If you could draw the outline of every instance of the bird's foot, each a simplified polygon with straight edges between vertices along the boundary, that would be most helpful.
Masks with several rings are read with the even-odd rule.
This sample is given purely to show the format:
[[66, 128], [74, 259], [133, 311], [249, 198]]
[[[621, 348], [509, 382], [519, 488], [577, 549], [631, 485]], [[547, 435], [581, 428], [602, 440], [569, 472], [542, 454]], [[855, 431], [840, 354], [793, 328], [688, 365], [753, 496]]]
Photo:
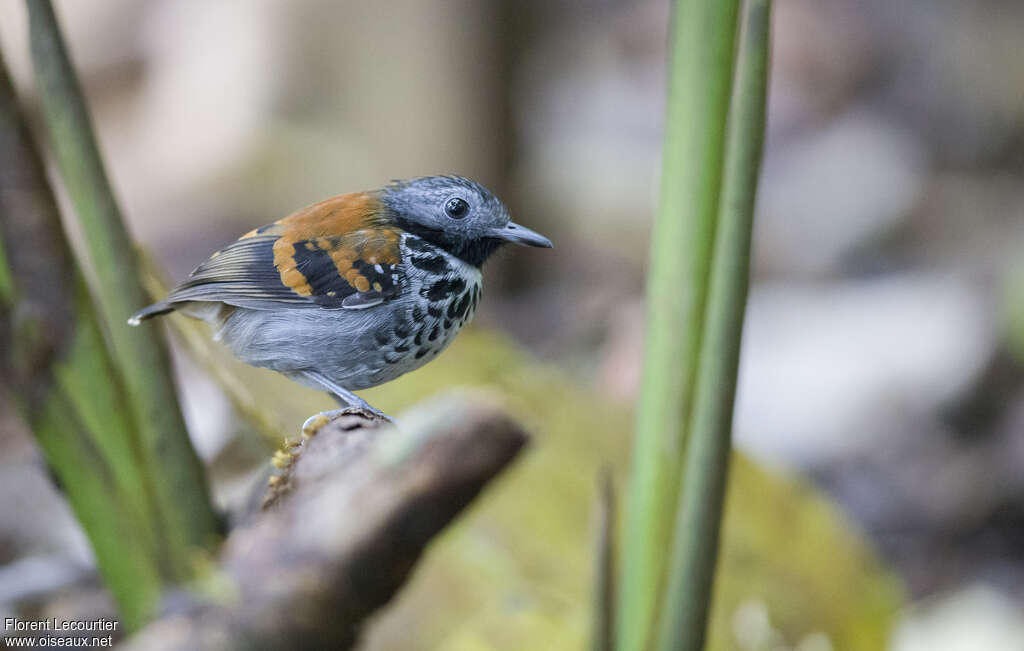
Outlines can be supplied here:
[[370, 406], [350, 406], [339, 409], [320, 412], [308, 418], [302, 426], [302, 438], [308, 438], [314, 436], [320, 429], [329, 423], [345, 415], [357, 415], [372, 421], [382, 421], [394, 425], [394, 420], [382, 412]]

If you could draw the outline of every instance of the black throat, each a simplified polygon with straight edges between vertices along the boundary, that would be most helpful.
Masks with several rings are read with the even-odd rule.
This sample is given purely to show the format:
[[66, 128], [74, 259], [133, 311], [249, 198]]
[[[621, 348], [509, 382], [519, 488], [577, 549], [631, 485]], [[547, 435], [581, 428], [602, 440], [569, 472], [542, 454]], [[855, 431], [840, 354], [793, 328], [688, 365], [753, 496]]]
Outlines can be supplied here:
[[397, 221], [397, 225], [408, 233], [418, 236], [427, 242], [442, 249], [450, 254], [475, 267], [480, 268], [485, 261], [506, 242], [496, 238], [484, 238], [467, 241], [453, 236], [440, 229], [433, 229], [400, 217]]

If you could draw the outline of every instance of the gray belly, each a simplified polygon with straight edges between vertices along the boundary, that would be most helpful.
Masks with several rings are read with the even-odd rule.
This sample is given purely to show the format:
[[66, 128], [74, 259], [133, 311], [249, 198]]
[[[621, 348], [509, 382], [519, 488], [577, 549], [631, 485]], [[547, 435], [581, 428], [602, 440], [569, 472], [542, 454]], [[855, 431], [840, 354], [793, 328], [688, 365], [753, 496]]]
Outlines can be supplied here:
[[222, 321], [217, 336], [245, 363], [278, 371], [290, 376], [304, 370], [315, 370], [345, 388], [352, 390], [364, 389], [390, 381], [431, 361], [450, 344], [460, 329], [471, 319], [480, 296], [480, 284], [473, 281], [461, 293], [432, 302], [416, 293], [385, 304], [361, 310], [315, 308], [280, 311], [237, 309]]

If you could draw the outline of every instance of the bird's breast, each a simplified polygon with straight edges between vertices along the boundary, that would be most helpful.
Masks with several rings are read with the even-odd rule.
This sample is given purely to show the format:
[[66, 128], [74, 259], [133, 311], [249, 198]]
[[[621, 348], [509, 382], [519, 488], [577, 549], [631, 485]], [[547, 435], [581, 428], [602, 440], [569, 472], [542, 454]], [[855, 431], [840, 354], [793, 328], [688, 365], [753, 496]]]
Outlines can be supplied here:
[[388, 309], [381, 311], [381, 318], [373, 330], [373, 339], [366, 341], [377, 355], [377, 368], [367, 379], [371, 386], [391, 380], [432, 360], [449, 345], [462, 327], [471, 320], [482, 294], [482, 277], [479, 269], [467, 264], [437, 247], [432, 246], [413, 236], [407, 236], [403, 244], [403, 257], [405, 285], [402, 289], [402, 298], [390, 304]]

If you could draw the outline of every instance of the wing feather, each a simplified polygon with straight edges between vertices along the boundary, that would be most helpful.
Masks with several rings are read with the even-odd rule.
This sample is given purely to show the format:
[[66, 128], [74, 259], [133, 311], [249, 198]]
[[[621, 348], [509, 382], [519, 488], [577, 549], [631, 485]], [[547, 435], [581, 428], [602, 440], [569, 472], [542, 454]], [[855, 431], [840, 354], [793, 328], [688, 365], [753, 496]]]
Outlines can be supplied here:
[[362, 309], [383, 303], [398, 295], [403, 281], [398, 232], [389, 228], [365, 228], [344, 235], [303, 239], [283, 222], [254, 231], [217, 252], [193, 271], [189, 278], [173, 290], [164, 302], [169, 304], [191, 301], [219, 301], [230, 305], [255, 309], [276, 309], [286, 306], [292, 307]]

